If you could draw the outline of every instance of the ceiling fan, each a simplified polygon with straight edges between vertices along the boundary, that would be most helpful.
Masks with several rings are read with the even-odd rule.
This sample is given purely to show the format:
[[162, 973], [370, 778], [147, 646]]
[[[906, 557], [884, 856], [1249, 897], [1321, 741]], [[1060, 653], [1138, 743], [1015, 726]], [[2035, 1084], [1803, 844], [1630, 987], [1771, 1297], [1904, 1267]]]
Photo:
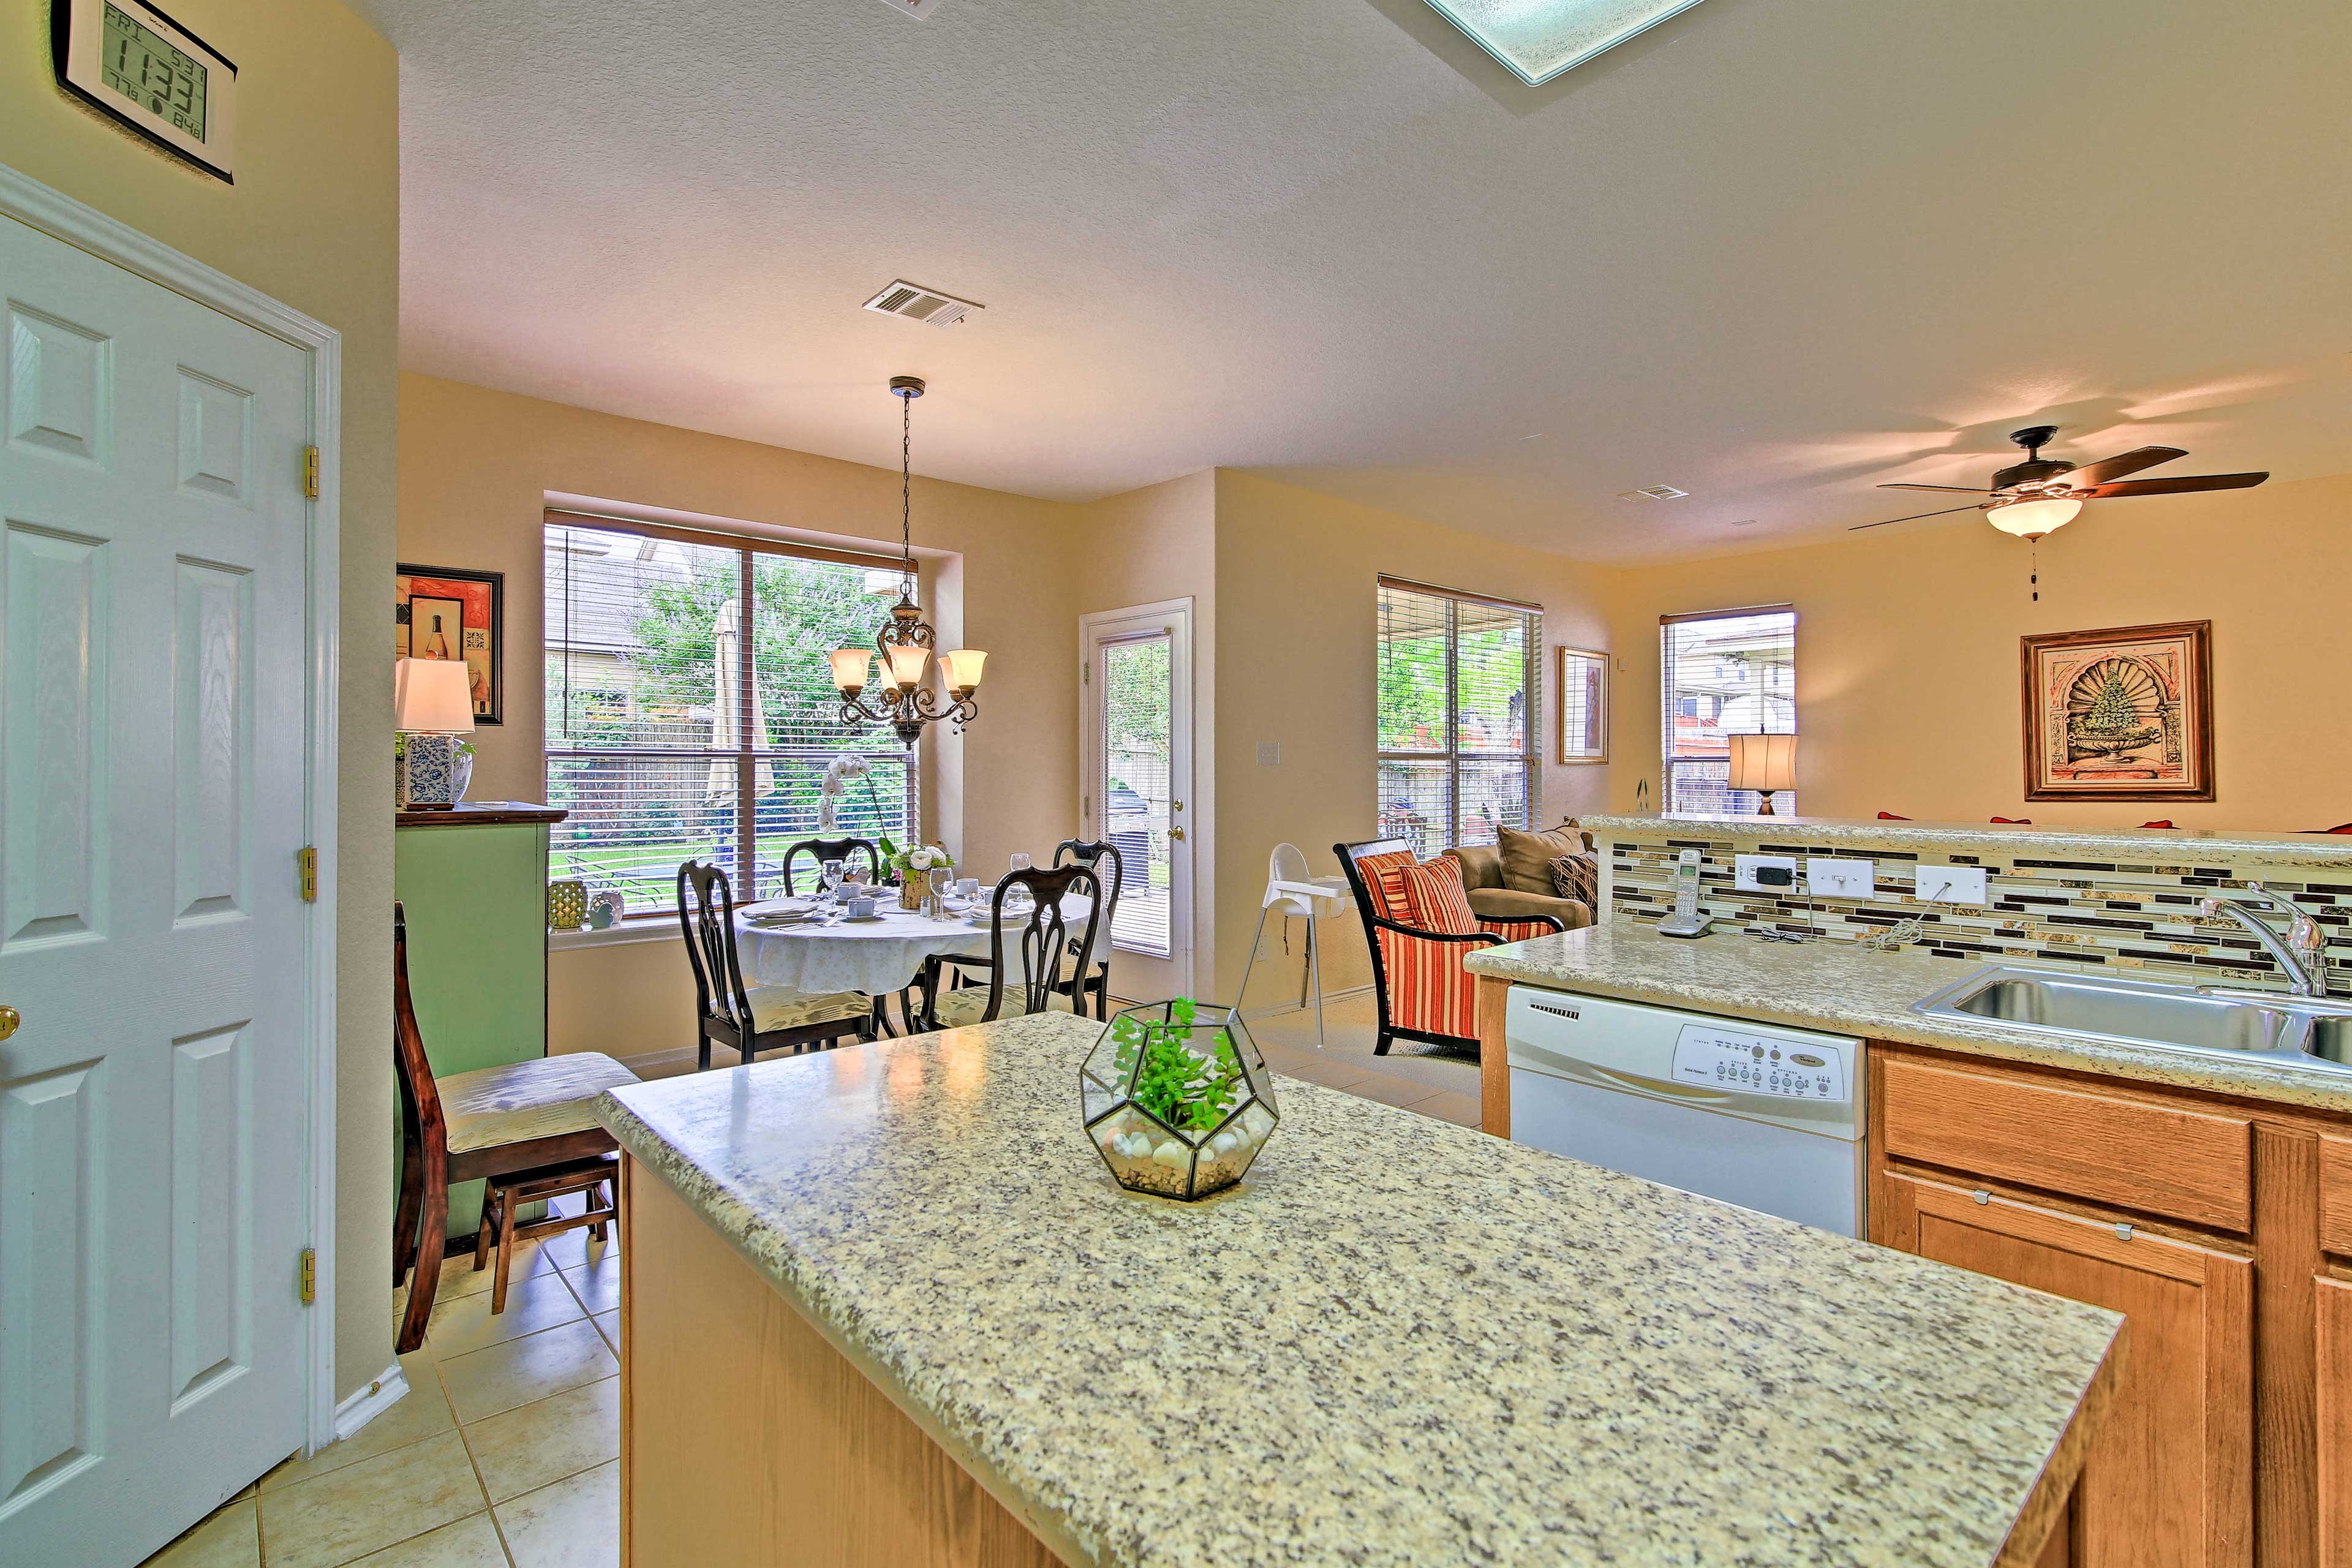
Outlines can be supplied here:
[[2027, 459], [1995, 472], [1990, 489], [1906, 483], [1882, 484], [1879, 488], [1984, 495], [1990, 499], [1942, 510], [1855, 526], [1852, 531], [1969, 510], [1981, 510], [1995, 528], [2027, 540], [2038, 540], [2074, 519], [2085, 500], [2249, 488], [2269, 479], [2268, 471], [2129, 480], [2124, 477], [2187, 455], [2183, 449], [2160, 445], [2139, 447], [2083, 467], [2040, 458], [2040, 450], [2056, 433], [2056, 426], [2038, 426], [2015, 430], [2008, 438], [2027, 451]]

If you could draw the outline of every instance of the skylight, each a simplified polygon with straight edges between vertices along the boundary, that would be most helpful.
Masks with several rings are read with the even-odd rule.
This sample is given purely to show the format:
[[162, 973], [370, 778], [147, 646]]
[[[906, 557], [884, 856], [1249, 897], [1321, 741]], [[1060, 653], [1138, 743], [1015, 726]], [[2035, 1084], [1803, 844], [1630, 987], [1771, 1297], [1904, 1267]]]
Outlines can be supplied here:
[[1433, 8], [1528, 84], [1538, 86], [1694, 5], [1699, 0], [1428, 0]]

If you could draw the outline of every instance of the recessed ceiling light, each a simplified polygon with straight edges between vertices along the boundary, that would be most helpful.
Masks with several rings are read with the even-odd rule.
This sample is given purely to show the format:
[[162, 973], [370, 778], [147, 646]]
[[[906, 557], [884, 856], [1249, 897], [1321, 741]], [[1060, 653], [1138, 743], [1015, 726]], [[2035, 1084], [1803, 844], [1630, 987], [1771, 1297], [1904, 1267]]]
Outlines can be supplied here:
[[1618, 499], [1633, 501], [1654, 501], [1685, 498], [1690, 492], [1670, 486], [1662, 484], [1638, 488], [1618, 493]]
[[942, 4], [944, 0], [883, 0], [894, 11], [921, 18], [926, 17]]
[[1434, 9], [1529, 86], [1540, 85], [1577, 65], [1697, 4], [1699, 0], [1428, 0]]

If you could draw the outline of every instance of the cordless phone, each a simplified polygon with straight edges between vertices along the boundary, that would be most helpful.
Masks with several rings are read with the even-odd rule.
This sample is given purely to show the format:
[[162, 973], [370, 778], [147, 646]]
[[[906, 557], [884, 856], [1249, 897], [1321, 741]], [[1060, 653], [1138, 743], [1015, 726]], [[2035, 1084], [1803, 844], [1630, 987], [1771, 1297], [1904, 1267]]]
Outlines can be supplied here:
[[1710, 928], [1713, 917], [1699, 910], [1700, 851], [1686, 848], [1680, 852], [1674, 870], [1675, 912], [1659, 922], [1658, 931], [1663, 935], [1685, 938], [1695, 938], [1706, 935]]

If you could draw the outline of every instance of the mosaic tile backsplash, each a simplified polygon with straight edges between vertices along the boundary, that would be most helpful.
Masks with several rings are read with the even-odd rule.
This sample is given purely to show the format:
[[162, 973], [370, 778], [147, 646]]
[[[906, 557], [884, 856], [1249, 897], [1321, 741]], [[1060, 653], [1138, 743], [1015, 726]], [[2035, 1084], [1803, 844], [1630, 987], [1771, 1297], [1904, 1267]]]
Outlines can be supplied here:
[[[2203, 918], [2197, 905], [2218, 890], [2258, 881], [2309, 910], [2326, 935], [2332, 994], [2352, 994], [2352, 870], [2205, 863], [2107, 862], [2037, 855], [2029, 842], [2000, 853], [1928, 853], [1745, 837], [1676, 837], [1652, 842], [1607, 841], [1613, 917], [1654, 922], [1673, 909], [1672, 868], [1685, 847], [1701, 851], [1701, 906], [1717, 918], [1717, 931], [1741, 930], [1828, 941], [1882, 940], [1906, 921], [1921, 921], [1918, 934], [1893, 944], [1978, 964], [2007, 961], [2059, 962], [2145, 972], [2147, 977], [2283, 989], [2285, 978], [2256, 940], [2232, 920]], [[1832, 855], [1874, 862], [1874, 896], [1865, 900], [1812, 898], [1804, 890], [1803, 858]], [[1984, 907], [1921, 902], [1915, 896], [1916, 867], [1921, 863], [1984, 866], [1990, 900]], [[1749, 892], [1735, 888], [1736, 854], [1790, 855], [1800, 858], [1799, 884], [1784, 891]]]

